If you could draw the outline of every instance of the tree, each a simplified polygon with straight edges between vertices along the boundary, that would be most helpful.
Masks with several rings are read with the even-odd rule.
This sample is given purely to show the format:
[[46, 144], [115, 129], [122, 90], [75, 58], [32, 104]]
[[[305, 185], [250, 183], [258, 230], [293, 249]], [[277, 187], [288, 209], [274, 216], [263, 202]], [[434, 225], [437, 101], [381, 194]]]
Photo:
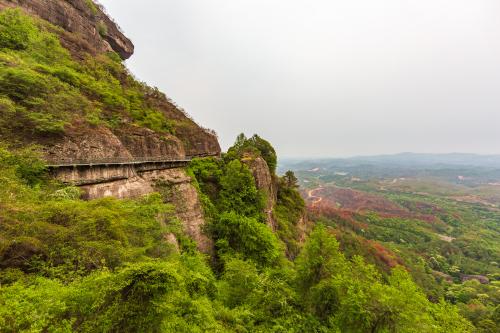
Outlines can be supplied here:
[[335, 237], [329, 233], [327, 228], [322, 225], [318, 225], [310, 235], [296, 261], [298, 283], [303, 292], [307, 292], [311, 288], [323, 279], [331, 277], [335, 274], [343, 272], [347, 269], [347, 263], [343, 255], [339, 250], [339, 245]]
[[251, 146], [256, 148], [260, 153], [262, 157], [266, 162], [272, 174], [274, 174], [276, 170], [277, 164], [277, 155], [275, 150], [270, 143], [256, 134], [249, 140]]
[[264, 205], [262, 194], [257, 190], [253, 176], [247, 166], [238, 160], [233, 160], [227, 164], [224, 174], [220, 180], [221, 189], [219, 195], [218, 207], [221, 212], [228, 212], [233, 211], [243, 216], [256, 217], [261, 217]]
[[282, 178], [284, 185], [285, 186], [289, 188], [298, 188], [298, 180], [293, 171], [290, 170], [285, 173], [285, 174]]
[[239, 215], [234, 212], [223, 213], [214, 226], [217, 242], [216, 244], [221, 254], [236, 252], [245, 258], [251, 259], [256, 263], [262, 266], [267, 266], [276, 263], [282, 254], [282, 248], [276, 236], [268, 226], [252, 218]]

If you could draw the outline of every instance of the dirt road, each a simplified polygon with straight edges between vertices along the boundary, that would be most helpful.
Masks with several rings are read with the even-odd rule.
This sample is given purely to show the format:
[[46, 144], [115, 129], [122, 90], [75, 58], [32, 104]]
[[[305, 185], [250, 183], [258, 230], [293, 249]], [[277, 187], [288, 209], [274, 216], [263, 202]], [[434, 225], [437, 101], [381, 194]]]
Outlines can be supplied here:
[[322, 197], [314, 194], [316, 192], [323, 189], [323, 187], [319, 187], [315, 189], [313, 189], [308, 191], [308, 197], [307, 199], [311, 201], [311, 206], [314, 206], [320, 203], [323, 199]]

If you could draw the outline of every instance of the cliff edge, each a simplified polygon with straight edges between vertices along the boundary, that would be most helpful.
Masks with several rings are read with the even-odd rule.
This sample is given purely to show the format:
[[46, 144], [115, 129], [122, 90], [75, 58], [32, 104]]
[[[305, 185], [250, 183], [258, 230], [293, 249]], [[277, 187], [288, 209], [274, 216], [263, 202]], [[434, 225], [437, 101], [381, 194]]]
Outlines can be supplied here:
[[0, 45], [11, 51], [0, 59], [2, 74], [0, 78], [0, 108], [6, 109], [11, 114], [5, 115], [18, 120], [0, 124], [0, 140], [23, 145], [34, 144], [41, 146], [48, 163], [120, 159], [179, 158], [191, 156], [220, 154], [220, 147], [215, 133], [199, 126], [188, 115], [163, 93], [135, 79], [121, 61], [133, 55], [134, 47], [132, 43], [100, 6], [89, 0], [0, 0], [0, 9], [15, 8], [30, 16], [31, 20], [13, 13], [6, 15], [4, 25], [16, 26], [5, 40], [6, 45]]

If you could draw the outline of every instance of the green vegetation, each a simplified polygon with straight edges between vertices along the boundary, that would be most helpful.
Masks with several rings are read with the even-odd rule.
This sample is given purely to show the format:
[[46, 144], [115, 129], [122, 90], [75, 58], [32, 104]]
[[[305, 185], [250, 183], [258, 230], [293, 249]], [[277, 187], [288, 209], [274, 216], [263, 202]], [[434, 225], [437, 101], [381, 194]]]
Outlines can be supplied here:
[[277, 165], [277, 157], [276, 153], [274, 149], [269, 142], [256, 135], [252, 136], [249, 140], [242, 132], [237, 138], [236, 142], [233, 147], [230, 148], [227, 153], [227, 157], [230, 159], [238, 158], [242, 158], [245, 154], [253, 156], [261, 156], [265, 160], [267, 164], [270, 169], [271, 173], [275, 173]]
[[[245, 176], [251, 172], [235, 160], [225, 162], [211, 158], [194, 160], [188, 171], [196, 178], [205, 208], [211, 217], [209, 228], [216, 245], [215, 261], [209, 260], [190, 246], [182, 246], [177, 250], [162, 236], [173, 232], [179, 239], [185, 237], [169, 206], [156, 194], [133, 200], [104, 199], [88, 201], [80, 201], [78, 189], [51, 182], [46, 176], [44, 166], [30, 149], [19, 151], [2, 148], [0, 154], [0, 324], [1, 332], [97, 332], [120, 331], [169, 332], [473, 332], [470, 323], [459, 315], [456, 308], [442, 301], [430, 303], [403, 268], [397, 268], [385, 278], [357, 255], [348, 260], [340, 251], [332, 229], [318, 225], [302, 247], [297, 245], [297, 259], [286, 259], [283, 243], [255, 212], [264, 207], [256, 200], [254, 180]], [[300, 202], [290, 174], [280, 180], [279, 207], [291, 207]], [[241, 189], [234, 203], [226, 205], [229, 196], [240, 185]], [[295, 218], [303, 208], [303, 202], [290, 212], [283, 212]], [[481, 326], [491, 326], [491, 321], [481, 320]], [[234, 171], [244, 178], [232, 177]]]
[[[63, 185], [50, 179], [46, 167], [37, 154], [37, 147], [18, 149], [3, 143], [0, 147], [0, 332], [354, 332], [473, 332], [472, 324], [458, 313], [460, 309], [440, 298], [430, 301], [403, 267], [395, 267], [384, 274], [355, 254], [346, 257], [339, 248], [334, 229], [319, 223], [308, 237], [305, 222], [305, 205], [297, 190], [297, 179], [291, 171], [280, 178], [275, 174], [277, 155], [270, 143], [256, 135], [249, 139], [242, 135], [222, 159], [211, 158], [194, 160], [187, 170], [199, 192], [207, 223], [207, 234], [213, 239], [214, 251], [210, 256], [198, 252], [165, 200], [169, 193], [168, 184], [158, 184], [158, 193], [135, 199], [121, 200], [110, 198], [89, 201], [81, 200], [80, 188]], [[63, 132], [76, 121], [113, 127], [130, 122], [164, 133], [172, 130], [171, 122], [146, 97], [157, 92], [133, 80], [115, 54], [111, 54], [75, 60], [60, 44], [57, 38], [58, 29], [15, 10], [5, 10], [0, 15], [0, 135], [6, 141], [22, 139], [24, 135], [45, 135]], [[276, 198], [268, 198], [257, 186], [247, 163], [260, 155], [269, 165]], [[494, 300], [490, 290], [471, 281], [462, 289], [449, 289], [446, 297], [452, 301]], [[466, 317], [486, 332], [494, 330], [499, 308], [477, 306]], [[391, 242], [397, 235], [389, 231], [383, 234], [385, 242]], [[377, 226], [383, 230], [393, 225], [379, 219]], [[273, 212], [267, 211], [269, 199], [276, 200]], [[424, 235], [408, 233], [404, 236], [427, 240]], [[171, 244], [173, 233], [178, 244]], [[398, 228], [404, 229], [404, 223], [397, 223]]]
[[277, 202], [276, 202], [273, 213], [274, 220], [276, 221], [276, 232], [286, 245], [287, 253], [288, 257], [293, 258], [299, 253], [301, 240], [301, 239], [305, 231], [300, 229], [306, 227], [298, 225], [305, 219], [305, 204], [297, 189], [298, 189], [297, 180], [293, 172], [288, 171], [283, 177], [279, 179], [278, 184]]
[[[413, 171], [409, 166], [392, 166], [393, 170], [389, 171], [376, 163], [370, 170], [366, 164], [349, 161], [336, 161], [343, 168], [326, 166], [319, 171], [297, 171], [301, 179], [318, 186], [323, 186], [323, 205], [315, 210], [314, 219], [334, 228], [344, 253], [350, 258], [360, 254], [369, 262], [375, 264], [385, 276], [395, 265], [404, 265], [429, 299], [437, 303], [442, 298], [458, 307], [461, 314], [473, 323], [477, 332], [498, 332], [499, 314], [500, 305], [500, 243], [500, 212], [498, 208], [498, 189], [477, 187], [477, 183], [485, 176], [468, 180], [473, 186], [452, 183], [453, 173], [475, 175], [475, 168], [462, 167], [457, 170], [439, 166], [428, 166], [426, 170]], [[345, 188], [354, 188], [352, 197], [342, 194], [351, 191]], [[431, 172], [439, 178], [419, 176]], [[317, 164], [309, 165], [302, 166], [308, 170], [313, 170]], [[334, 186], [345, 190], [329, 192]], [[346, 170], [340, 174], [335, 170]], [[409, 173], [418, 175], [410, 178]], [[405, 178], [395, 178], [404, 174]], [[359, 202], [369, 204], [364, 207]], [[374, 196], [381, 200], [375, 201]]]
[[36, 134], [59, 133], [65, 131], [65, 127], [75, 121], [82, 120], [94, 125], [102, 123], [111, 126], [116, 126], [121, 122], [130, 118], [138, 124], [159, 132], [167, 133], [173, 130], [172, 124], [162, 112], [149, 105], [146, 97], [152, 89], [134, 80], [129, 74], [116, 54], [101, 55], [96, 57], [85, 56], [83, 61], [75, 61], [66, 49], [62, 48], [55, 32], [60, 31], [46, 22], [26, 16], [19, 10], [4, 10], [0, 15], [0, 134], [3, 138], [11, 138], [25, 133], [28, 128]]
[[96, 4], [95, 4], [93, 0], [85, 0], [85, 3], [90, 10], [93, 15], [96, 15], [98, 12], [98, 8]]

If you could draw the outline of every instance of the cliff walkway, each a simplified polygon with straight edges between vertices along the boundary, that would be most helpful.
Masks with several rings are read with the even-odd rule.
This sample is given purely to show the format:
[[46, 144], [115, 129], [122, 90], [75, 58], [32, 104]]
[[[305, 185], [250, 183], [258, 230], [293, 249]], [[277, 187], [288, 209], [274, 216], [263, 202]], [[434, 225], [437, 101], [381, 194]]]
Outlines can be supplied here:
[[188, 164], [193, 158], [212, 157], [216, 157], [220, 154], [212, 153], [206, 153], [202, 154], [190, 155], [182, 158], [176, 157], [136, 157], [132, 159], [128, 158], [119, 158], [121, 157], [88, 160], [86, 159], [72, 159], [66, 158], [56, 159], [46, 159], [47, 167], [51, 169], [74, 167], [76, 168], [81, 167], [96, 167], [103, 166], [101, 167], [112, 166], [136, 166], [151, 164], [162, 164], [167, 165], [171, 164], [175, 167]]
[[64, 183], [72, 184], [78, 186], [90, 185], [103, 183], [107, 183], [119, 180], [123, 180], [135, 177], [139, 174], [146, 172], [179, 168], [187, 166], [192, 159], [204, 157], [219, 157], [217, 153], [209, 153], [205, 154], [190, 155], [183, 157], [157, 157], [113, 158], [86, 160], [78, 159], [46, 159], [48, 168], [53, 177]]

